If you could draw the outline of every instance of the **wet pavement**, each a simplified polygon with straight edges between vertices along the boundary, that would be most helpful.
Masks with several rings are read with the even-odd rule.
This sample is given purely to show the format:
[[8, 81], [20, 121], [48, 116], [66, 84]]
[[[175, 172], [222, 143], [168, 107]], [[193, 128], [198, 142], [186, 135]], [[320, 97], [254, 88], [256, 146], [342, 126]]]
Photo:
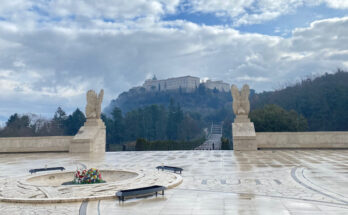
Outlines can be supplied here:
[[221, 148], [221, 139], [222, 135], [220, 134], [211, 134], [203, 144], [195, 148], [195, 150], [220, 150]]
[[[184, 169], [182, 174], [183, 182], [178, 186], [165, 192], [164, 196], [131, 199], [123, 203], [119, 203], [116, 199], [112, 199], [69, 203], [39, 204], [29, 204], [0, 202], [0, 210], [2, 214], [10, 213], [15, 214], [336, 214], [348, 214], [348, 150], [279, 150], [273, 151], [238, 152], [230, 151], [171, 151], [149, 152], [116, 152], [103, 155], [74, 155], [66, 153], [5, 154], [0, 154], [0, 179], [28, 177], [30, 168], [36, 168], [56, 166], [63, 166], [68, 170], [73, 170], [82, 165], [104, 169], [120, 169], [152, 171], [156, 166], [163, 165], [178, 166]], [[4, 196], [5, 185], [0, 185], [0, 197]]]

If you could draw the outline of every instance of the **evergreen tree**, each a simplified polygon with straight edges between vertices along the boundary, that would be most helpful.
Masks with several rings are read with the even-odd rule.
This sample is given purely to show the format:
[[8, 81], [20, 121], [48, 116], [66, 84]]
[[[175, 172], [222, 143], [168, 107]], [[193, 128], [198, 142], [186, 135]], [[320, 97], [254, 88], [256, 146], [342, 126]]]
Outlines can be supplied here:
[[65, 127], [65, 121], [67, 118], [67, 116], [64, 110], [60, 107], [58, 107], [56, 112], [55, 113], [51, 123], [52, 123], [52, 132], [56, 135], [64, 135]]
[[120, 109], [116, 107], [113, 111], [112, 114], [112, 134], [111, 132], [113, 142], [111, 143], [119, 144], [123, 141], [124, 133], [124, 125], [122, 113]]
[[30, 121], [29, 116], [26, 115], [20, 116], [16, 113], [13, 115], [11, 115], [6, 123], [6, 126], [10, 128], [17, 129], [26, 128], [24, 127], [29, 127], [30, 123]]
[[280, 107], [276, 105], [265, 105], [265, 108], [253, 110], [250, 114], [251, 121], [254, 122], [256, 132], [272, 132], [293, 131], [306, 131], [308, 128], [307, 120], [303, 116], [298, 114], [295, 110], [287, 111]]
[[108, 118], [105, 114], [101, 114], [101, 118], [103, 121], [106, 127], [106, 143], [107, 145], [110, 144], [114, 143], [113, 136], [113, 123], [112, 119]]
[[125, 135], [124, 140], [129, 141], [135, 140], [140, 137], [144, 137], [140, 134], [142, 133], [141, 126], [139, 120], [140, 119], [139, 114], [139, 110], [134, 110], [127, 113], [124, 119], [125, 131]]
[[76, 135], [81, 126], [83, 126], [83, 125], [86, 120], [86, 119], [82, 111], [78, 110], [80, 109], [78, 107], [72, 114], [68, 116], [66, 120], [64, 122], [65, 127], [64, 125], [65, 134], [68, 135]]
[[31, 136], [35, 136], [35, 128], [33, 128], [30, 124], [31, 121], [29, 116], [27, 115], [25, 115], [21, 116], [16, 113], [12, 115], [11, 115], [6, 123], [6, 127], [2, 130], [1, 135], [1, 136], [6, 137], [16, 137]]
[[167, 132], [166, 130], [168, 140], [177, 140], [178, 138], [178, 128], [180, 123], [181, 123], [183, 116], [183, 112], [182, 112], [179, 104], [177, 105], [174, 104], [174, 101], [171, 97], [170, 103], [168, 109], [168, 115], [167, 128]]
[[339, 70], [333, 74], [325, 74], [319, 77], [306, 79], [294, 85], [286, 87], [282, 89], [270, 92], [265, 92], [251, 96], [251, 108], [261, 108], [267, 104], [275, 104], [287, 110], [294, 110], [304, 116], [308, 121], [308, 130], [313, 131], [348, 131], [348, 108], [347, 110], [348, 102], [348, 73], [341, 70]]

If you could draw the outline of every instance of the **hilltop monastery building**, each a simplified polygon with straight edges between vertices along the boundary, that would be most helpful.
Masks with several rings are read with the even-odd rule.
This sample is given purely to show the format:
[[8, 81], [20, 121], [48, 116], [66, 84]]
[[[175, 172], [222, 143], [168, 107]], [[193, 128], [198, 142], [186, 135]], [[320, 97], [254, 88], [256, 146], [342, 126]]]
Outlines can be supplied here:
[[[142, 87], [149, 91], [155, 90], [160, 91], [172, 90], [176, 90], [180, 89], [186, 92], [192, 92], [199, 87], [200, 82], [200, 78], [199, 77], [187, 76], [172, 78], [161, 80], [157, 80], [157, 79], [154, 75], [154, 79], [146, 79]], [[203, 83], [202, 83], [206, 88], [211, 89], [216, 89], [220, 91], [223, 91], [228, 92], [230, 89], [230, 85], [227, 83], [222, 82], [224, 81], [213, 81], [209, 80]]]

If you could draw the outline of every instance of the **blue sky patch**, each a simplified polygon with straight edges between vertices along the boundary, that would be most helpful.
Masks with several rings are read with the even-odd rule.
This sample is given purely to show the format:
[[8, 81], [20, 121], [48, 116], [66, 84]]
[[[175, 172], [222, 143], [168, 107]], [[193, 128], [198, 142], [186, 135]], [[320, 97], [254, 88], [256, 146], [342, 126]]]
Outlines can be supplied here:
[[[296, 9], [294, 13], [282, 15], [272, 20], [266, 21], [259, 24], [242, 25], [234, 27], [236, 29], [244, 33], [257, 33], [275, 36], [281, 36], [285, 38], [291, 36], [291, 32], [296, 28], [308, 27], [310, 23], [316, 20], [337, 17], [343, 17], [348, 15], [348, 10], [339, 10], [326, 7], [323, 3], [321, 5], [310, 7], [303, 6]], [[162, 17], [162, 20], [166, 21], [183, 20], [195, 23], [201, 25], [206, 25], [210, 26], [219, 25], [225, 25], [233, 27], [234, 23], [239, 17], [232, 18], [227, 16], [218, 16], [214, 13], [210, 13], [194, 12], [187, 7], [181, 7], [176, 14], [168, 14]], [[253, 14], [252, 10], [245, 9], [249, 14]]]
[[319, 6], [311, 7], [303, 7], [297, 8], [296, 12], [291, 14], [287, 14], [279, 17], [273, 20], [268, 21], [260, 24], [248, 25], [244, 25], [235, 28], [242, 32], [255, 33], [278, 36], [287, 37], [291, 36], [291, 31], [297, 28], [309, 27], [310, 23], [316, 20], [331, 18], [338, 17], [343, 17], [348, 15], [348, 10], [338, 10], [327, 8], [324, 4]]

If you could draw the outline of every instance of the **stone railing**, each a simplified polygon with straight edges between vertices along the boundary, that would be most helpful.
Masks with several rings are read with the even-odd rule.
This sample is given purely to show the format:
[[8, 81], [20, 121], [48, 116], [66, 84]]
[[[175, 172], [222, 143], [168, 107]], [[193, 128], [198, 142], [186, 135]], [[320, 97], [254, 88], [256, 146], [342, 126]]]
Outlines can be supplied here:
[[18, 137], [0, 138], [0, 153], [6, 153], [39, 152], [60, 152], [83, 153], [105, 152], [106, 136], [106, 129], [104, 124], [102, 120], [98, 119], [88, 119], [75, 136], [56, 136], [34, 137]]
[[69, 147], [72, 140], [74, 136], [46, 136], [44, 137], [18, 137], [0, 138], [0, 153], [17, 152], [69, 152]]
[[256, 141], [258, 149], [317, 149], [348, 149], [348, 132], [256, 132]]

